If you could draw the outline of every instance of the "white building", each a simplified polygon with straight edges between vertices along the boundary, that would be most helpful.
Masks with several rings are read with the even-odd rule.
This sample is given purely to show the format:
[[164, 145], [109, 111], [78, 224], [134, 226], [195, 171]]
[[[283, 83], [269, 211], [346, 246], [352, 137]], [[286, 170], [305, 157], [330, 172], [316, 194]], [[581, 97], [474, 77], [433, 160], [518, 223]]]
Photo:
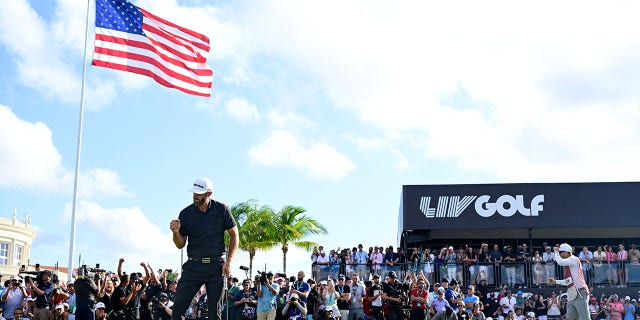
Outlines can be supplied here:
[[18, 221], [16, 210], [14, 209], [12, 218], [8, 219], [0, 217], [0, 273], [4, 275], [3, 280], [8, 279], [7, 275], [13, 275], [18, 273], [21, 266], [29, 264], [29, 259], [32, 242], [36, 235], [31, 229], [30, 217], [27, 212], [23, 221]]

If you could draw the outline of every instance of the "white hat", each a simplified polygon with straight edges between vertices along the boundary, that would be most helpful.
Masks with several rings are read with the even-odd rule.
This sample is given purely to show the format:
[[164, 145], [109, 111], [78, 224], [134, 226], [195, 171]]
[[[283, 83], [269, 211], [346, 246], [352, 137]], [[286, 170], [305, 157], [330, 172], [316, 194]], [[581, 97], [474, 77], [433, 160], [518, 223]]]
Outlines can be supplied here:
[[449, 246], [448, 248], [449, 250], [453, 250], [454, 249], [453, 246]]
[[298, 298], [298, 294], [294, 293], [291, 293], [290, 296], [290, 298]]
[[11, 276], [10, 280], [15, 280], [19, 281], [23, 279], [22, 278], [16, 275], [12, 275], [14, 276]]
[[562, 252], [566, 252], [570, 253], [572, 252], [572, 248], [569, 244], [565, 243], [562, 243], [559, 247], [559, 251]]
[[106, 308], [105, 304], [102, 302], [98, 302], [97, 304], [96, 302], [95, 308], [97, 309], [102, 308]]
[[64, 306], [61, 304], [57, 304], [59, 305], [56, 305], [55, 309], [59, 309], [64, 310]]
[[327, 285], [327, 281], [325, 280], [323, 280], [319, 283], [322, 285]]
[[325, 311], [333, 311], [332, 307], [329, 305], [325, 305], [324, 310]]
[[491, 317], [487, 317], [486, 320], [493, 320], [493, 318]]
[[211, 192], [213, 189], [213, 185], [211, 181], [207, 178], [199, 178], [195, 180], [191, 189], [188, 190], [192, 192], [192, 193], [201, 194], [208, 193], [206, 192]]
[[630, 296], [625, 296], [625, 300], [630, 300]]
[[527, 313], [527, 317], [535, 317], [535, 313], [530, 311], [530, 312]]

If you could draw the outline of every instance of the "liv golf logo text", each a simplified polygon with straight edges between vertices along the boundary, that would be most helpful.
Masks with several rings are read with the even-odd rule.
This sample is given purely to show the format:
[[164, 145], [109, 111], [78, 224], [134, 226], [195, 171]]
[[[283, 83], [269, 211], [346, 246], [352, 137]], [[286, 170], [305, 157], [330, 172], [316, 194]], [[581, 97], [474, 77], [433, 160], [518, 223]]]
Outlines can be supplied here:
[[441, 196], [436, 199], [431, 197], [421, 197], [420, 205], [420, 209], [427, 218], [454, 218], [460, 216], [475, 199], [475, 212], [482, 217], [492, 217], [496, 212], [503, 217], [511, 217], [517, 212], [524, 216], [538, 216], [543, 210], [544, 195], [537, 195], [530, 201], [528, 209], [525, 205], [524, 196], [520, 195], [513, 196], [509, 195], [503, 195], [499, 197], [492, 203], [491, 197], [487, 195], [480, 196]]

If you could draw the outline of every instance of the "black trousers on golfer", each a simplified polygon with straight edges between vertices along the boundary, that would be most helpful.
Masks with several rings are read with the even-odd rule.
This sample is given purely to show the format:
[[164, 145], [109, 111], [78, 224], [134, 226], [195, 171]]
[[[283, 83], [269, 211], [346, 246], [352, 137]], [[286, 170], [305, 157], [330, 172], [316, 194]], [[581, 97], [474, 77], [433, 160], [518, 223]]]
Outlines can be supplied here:
[[197, 261], [189, 260], [182, 265], [182, 273], [177, 286], [172, 315], [172, 320], [181, 320], [196, 294], [203, 284], [205, 285], [208, 297], [208, 312], [210, 320], [221, 320], [221, 314], [223, 303], [223, 298], [224, 283], [222, 275], [222, 267], [225, 261], [222, 259], [212, 259], [210, 263], [204, 263]]

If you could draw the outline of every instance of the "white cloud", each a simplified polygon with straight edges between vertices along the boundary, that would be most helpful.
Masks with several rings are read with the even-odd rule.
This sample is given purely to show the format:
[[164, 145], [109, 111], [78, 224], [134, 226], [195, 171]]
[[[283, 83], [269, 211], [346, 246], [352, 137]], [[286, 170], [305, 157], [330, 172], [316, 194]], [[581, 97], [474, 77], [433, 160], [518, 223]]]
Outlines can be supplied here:
[[[76, 254], [81, 254], [88, 261], [116, 263], [121, 256], [126, 258], [125, 270], [135, 269], [141, 271], [140, 262], [146, 261], [152, 262], [153, 268], [179, 266], [179, 254], [171, 239], [171, 235], [168, 227], [164, 229], [154, 224], [139, 207], [123, 208], [105, 208], [96, 203], [88, 201], [79, 201], [76, 216], [77, 231], [76, 248]], [[71, 206], [67, 205], [64, 213], [65, 221], [71, 217]], [[108, 250], [108, 248], [121, 248], [126, 250]]]
[[[54, 193], [66, 193], [71, 194], [73, 190], [73, 172], [62, 166], [62, 157], [53, 143], [51, 130], [45, 123], [39, 122], [32, 123], [18, 118], [9, 107], [0, 105], [0, 154], [9, 155], [0, 158], [0, 186], [7, 188], [33, 188]], [[81, 171], [80, 182], [80, 196], [87, 198], [125, 196], [130, 196], [120, 180], [117, 172], [102, 168], [93, 168]]]
[[344, 177], [355, 168], [355, 164], [346, 156], [327, 144], [321, 143], [315, 143], [305, 146], [290, 132], [286, 130], [276, 130], [271, 133], [267, 139], [260, 144], [249, 149], [248, 153], [251, 164], [262, 166], [283, 166], [296, 168], [305, 172], [312, 178], [325, 179], [340, 179]]
[[[274, 56], [287, 63], [286, 71], [298, 70], [301, 78], [319, 81], [334, 105], [355, 114], [362, 123], [377, 129], [401, 133], [402, 138], [390, 142], [397, 145], [408, 139], [428, 158], [455, 164], [464, 169], [483, 171], [507, 180], [534, 179], [545, 180], [640, 179], [640, 171], [635, 164], [639, 155], [635, 143], [640, 137], [640, 132], [631, 124], [640, 120], [640, 116], [633, 106], [640, 98], [637, 92], [639, 63], [633, 48], [640, 47], [640, 35], [634, 32], [640, 25], [633, 13], [639, 5], [628, 3], [604, 6], [596, 2], [581, 2], [576, 15], [575, 3], [560, 4], [550, 13], [545, 6], [508, 2], [488, 4], [473, 2], [456, 3], [409, 2], [402, 6], [380, 2], [365, 8], [353, 2], [331, 2], [316, 6], [294, 1], [265, 4], [258, 1], [237, 14], [237, 25], [242, 27], [242, 36], [250, 46], [243, 47], [243, 56], [249, 57], [252, 64]], [[451, 101], [452, 97], [465, 95], [465, 101]], [[545, 24], [538, 23], [541, 16], [545, 16]], [[331, 16], [331, 24], [326, 23], [326, 16]]]
[[256, 106], [245, 100], [240, 98], [232, 98], [225, 106], [228, 115], [232, 118], [242, 122], [256, 122], [260, 120], [260, 115]]
[[52, 133], [46, 124], [39, 122], [32, 123], [19, 119], [10, 108], [0, 105], [0, 153], [6, 156], [0, 157], [0, 186], [13, 188], [36, 187], [40, 190], [56, 190], [68, 184], [70, 180], [69, 172], [61, 166], [62, 159], [52, 141]]

